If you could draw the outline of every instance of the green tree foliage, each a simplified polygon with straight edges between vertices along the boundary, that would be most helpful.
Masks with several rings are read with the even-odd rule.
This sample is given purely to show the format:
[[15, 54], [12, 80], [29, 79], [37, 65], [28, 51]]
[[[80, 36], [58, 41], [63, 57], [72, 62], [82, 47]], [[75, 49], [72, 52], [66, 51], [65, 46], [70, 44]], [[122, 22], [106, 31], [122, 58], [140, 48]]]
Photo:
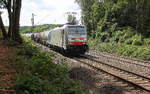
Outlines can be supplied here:
[[[3, 23], [2, 16], [1, 18], [2, 11], [0, 11], [0, 35], [2, 31], [3, 39], [7, 39], [7, 34]], [[4, 8], [4, 4], [1, 0], [0, 2], [0, 9], [3, 9]]]
[[84, 0], [76, 0], [82, 10], [83, 20], [86, 26], [90, 36], [91, 35], [93, 36], [91, 37], [96, 37], [100, 36], [102, 32], [109, 32], [109, 37], [111, 36], [113, 32], [117, 31], [126, 27], [130, 27], [134, 29], [136, 33], [139, 33], [145, 36], [146, 37], [150, 37], [149, 35], [150, 31], [150, 1], [148, 0], [88, 0], [90, 1]]
[[75, 81], [71, 79], [69, 75], [69, 71], [67, 65], [63, 62], [62, 61], [58, 62], [58, 64], [53, 63], [53, 58], [55, 58], [56, 57], [54, 53], [50, 52], [42, 51], [40, 51], [40, 48], [37, 48], [33, 41], [32, 41], [28, 38], [25, 37], [25, 42], [21, 45], [18, 46], [16, 51], [17, 53], [17, 57], [15, 66], [17, 70], [18, 73], [16, 77], [16, 81], [14, 85], [16, 92], [15, 94], [85, 94], [82, 90], [79, 81]]
[[74, 25], [78, 23], [76, 17], [72, 15], [68, 15], [67, 21], [69, 21], [67, 22]]
[[2, 1], [0, 1], [0, 8], [4, 8], [4, 5]]
[[91, 23], [92, 21], [91, 17], [92, 19], [91, 14], [91, 10], [92, 12], [91, 8], [94, 2], [94, 0], [87, 0], [89, 1], [85, 0], [76, 0], [77, 4], [78, 3], [82, 10], [82, 20], [83, 24], [85, 24], [88, 28], [86, 29], [90, 32], [88, 32], [89, 36], [91, 33], [92, 27]]
[[2, 32], [3, 38], [3, 39], [7, 39], [8, 38], [7, 35], [3, 22], [1, 15], [2, 12], [0, 12], [0, 32]]

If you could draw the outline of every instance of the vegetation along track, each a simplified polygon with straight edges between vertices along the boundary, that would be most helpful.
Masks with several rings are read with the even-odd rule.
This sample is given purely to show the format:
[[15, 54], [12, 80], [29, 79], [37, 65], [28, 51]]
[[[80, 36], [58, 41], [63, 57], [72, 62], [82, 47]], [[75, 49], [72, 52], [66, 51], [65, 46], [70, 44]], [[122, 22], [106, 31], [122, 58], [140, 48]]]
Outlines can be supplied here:
[[101, 70], [120, 79], [125, 81], [126, 82], [127, 82], [136, 86], [136, 87], [140, 87], [140, 88], [149, 92], [150, 92], [150, 78], [134, 73], [127, 70], [122, 69], [108, 64], [102, 62], [92, 58], [86, 55], [82, 55], [81, 58], [74, 58], [76, 61], [86, 64], [99, 70]]

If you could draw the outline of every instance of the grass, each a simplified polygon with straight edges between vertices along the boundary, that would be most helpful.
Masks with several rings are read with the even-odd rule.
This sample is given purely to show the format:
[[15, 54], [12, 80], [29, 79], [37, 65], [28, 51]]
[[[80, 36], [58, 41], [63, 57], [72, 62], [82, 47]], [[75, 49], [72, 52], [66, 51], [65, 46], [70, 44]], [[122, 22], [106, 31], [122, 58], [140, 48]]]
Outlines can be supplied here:
[[16, 82], [14, 85], [17, 92], [15, 93], [18, 94], [84, 94], [84, 93], [81, 89], [79, 82], [80, 81], [75, 81], [69, 78], [69, 72], [67, 65], [61, 64], [63, 65], [58, 64], [54, 64], [52, 58], [55, 55], [52, 53], [47, 52], [43, 51], [40, 51], [39, 48], [35, 47], [33, 42], [26, 38], [25, 41], [25, 43], [19, 46], [17, 51], [18, 57], [17, 57], [15, 66], [19, 74], [16, 77]]

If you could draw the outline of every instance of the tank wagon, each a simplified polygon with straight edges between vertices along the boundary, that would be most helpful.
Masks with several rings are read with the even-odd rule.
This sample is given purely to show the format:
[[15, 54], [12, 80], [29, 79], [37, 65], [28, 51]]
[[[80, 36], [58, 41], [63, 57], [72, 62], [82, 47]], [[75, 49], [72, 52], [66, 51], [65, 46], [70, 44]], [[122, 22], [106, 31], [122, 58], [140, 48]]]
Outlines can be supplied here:
[[36, 41], [48, 46], [53, 47], [58, 47], [62, 49], [64, 51], [68, 53], [80, 54], [84, 54], [87, 50], [88, 52], [87, 38], [87, 34], [85, 26], [79, 25], [63, 25], [65, 26], [54, 28], [56, 29], [44, 31], [39, 33], [32, 34], [32, 39], [34, 39]]

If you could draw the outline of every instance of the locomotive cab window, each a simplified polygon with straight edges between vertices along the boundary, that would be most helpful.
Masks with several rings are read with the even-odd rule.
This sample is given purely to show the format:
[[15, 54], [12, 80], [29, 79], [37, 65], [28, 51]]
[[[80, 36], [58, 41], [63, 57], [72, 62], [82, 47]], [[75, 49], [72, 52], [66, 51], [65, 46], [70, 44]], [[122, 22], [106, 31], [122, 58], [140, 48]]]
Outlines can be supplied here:
[[86, 30], [85, 30], [84, 26], [69, 26], [68, 29], [68, 34], [78, 34], [82, 35], [86, 34]]

